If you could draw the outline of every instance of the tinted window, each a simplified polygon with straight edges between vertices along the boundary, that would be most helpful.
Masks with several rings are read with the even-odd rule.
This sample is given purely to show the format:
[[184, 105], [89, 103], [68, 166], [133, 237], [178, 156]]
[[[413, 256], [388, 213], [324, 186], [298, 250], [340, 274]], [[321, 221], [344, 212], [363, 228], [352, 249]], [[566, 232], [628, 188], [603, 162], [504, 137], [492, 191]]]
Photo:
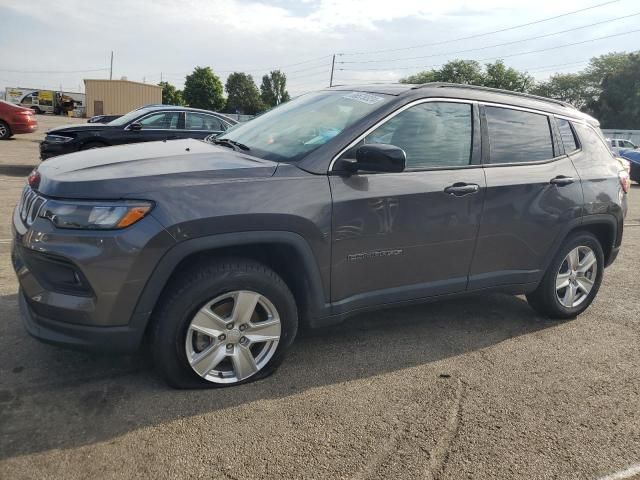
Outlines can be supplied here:
[[371, 133], [364, 139], [364, 143], [378, 143], [391, 144], [403, 149], [407, 156], [407, 168], [425, 168], [463, 166], [470, 163], [472, 139], [472, 106], [468, 104], [439, 102], [430, 102], [417, 105], [406, 110], [394, 117]]
[[485, 107], [490, 143], [490, 163], [510, 163], [527, 162], [548, 160], [554, 157], [550, 126], [546, 115], [496, 107]]
[[139, 121], [142, 125], [142, 129], [177, 129], [180, 113], [178, 112], [158, 112], [160, 113], [152, 114], [144, 118]]
[[186, 120], [185, 129], [190, 130], [222, 131], [225, 130], [224, 126], [221, 120], [214, 116], [206, 114], [186, 112]]
[[624, 141], [623, 144], [624, 147], [627, 148], [635, 148], [635, 145], [632, 143], [628, 141]]
[[558, 125], [563, 144], [565, 149], [565, 153], [571, 153], [579, 148], [573, 130], [569, 121], [562, 119], [558, 119]]

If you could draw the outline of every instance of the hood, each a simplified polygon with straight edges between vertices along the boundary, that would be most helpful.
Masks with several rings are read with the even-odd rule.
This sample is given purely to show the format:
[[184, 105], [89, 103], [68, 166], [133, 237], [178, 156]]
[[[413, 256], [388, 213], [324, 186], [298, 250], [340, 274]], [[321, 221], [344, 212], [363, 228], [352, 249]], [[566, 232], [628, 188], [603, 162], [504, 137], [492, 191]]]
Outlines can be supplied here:
[[109, 126], [109, 125], [97, 123], [85, 123], [81, 124], [77, 124], [61, 126], [50, 129], [46, 132], [49, 133], [54, 134], [69, 133], [81, 131], [103, 131], [107, 129], [122, 128], [122, 127]]
[[62, 198], [104, 199], [141, 198], [143, 193], [170, 187], [178, 187], [205, 183], [269, 177], [275, 173], [277, 163], [257, 158], [223, 147], [192, 139], [151, 142], [89, 150], [61, 156], [43, 162], [38, 168], [40, 179], [38, 191], [47, 196]]

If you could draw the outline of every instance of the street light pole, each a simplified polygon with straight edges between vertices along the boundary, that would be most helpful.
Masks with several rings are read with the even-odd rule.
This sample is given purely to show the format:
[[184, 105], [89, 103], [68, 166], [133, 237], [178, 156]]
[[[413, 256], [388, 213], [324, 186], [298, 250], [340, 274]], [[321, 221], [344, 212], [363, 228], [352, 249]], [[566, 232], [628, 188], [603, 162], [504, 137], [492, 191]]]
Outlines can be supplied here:
[[334, 53], [332, 60], [331, 72], [330, 79], [330, 85], [328, 86], [332, 87], [333, 83], [334, 72], [335, 60], [335, 55]]

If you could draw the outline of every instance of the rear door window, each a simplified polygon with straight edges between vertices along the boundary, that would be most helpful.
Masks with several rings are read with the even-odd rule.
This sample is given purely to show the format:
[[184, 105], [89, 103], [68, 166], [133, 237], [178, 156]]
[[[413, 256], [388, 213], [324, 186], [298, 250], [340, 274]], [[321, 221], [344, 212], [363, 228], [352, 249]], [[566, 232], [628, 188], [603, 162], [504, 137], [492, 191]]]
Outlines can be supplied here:
[[490, 163], [496, 164], [505, 163], [519, 163], [549, 160], [555, 157], [549, 120], [547, 115], [499, 107], [492, 107], [486, 106], [485, 111], [489, 135], [490, 151]]
[[564, 145], [565, 153], [570, 153], [579, 149], [579, 146], [574, 133], [573, 128], [570, 122], [564, 119], [557, 119], [558, 127], [563, 144]]
[[218, 118], [212, 115], [199, 113], [187, 112], [186, 115], [186, 119], [185, 128], [188, 130], [213, 131], [223, 131], [226, 129], [223, 122]]

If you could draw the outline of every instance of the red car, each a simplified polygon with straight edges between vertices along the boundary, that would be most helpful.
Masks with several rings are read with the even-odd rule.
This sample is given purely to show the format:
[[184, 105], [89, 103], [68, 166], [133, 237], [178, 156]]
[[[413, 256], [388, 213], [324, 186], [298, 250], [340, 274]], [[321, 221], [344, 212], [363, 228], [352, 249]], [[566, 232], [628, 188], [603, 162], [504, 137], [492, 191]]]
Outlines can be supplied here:
[[37, 128], [37, 121], [32, 110], [25, 108], [0, 100], [0, 140], [8, 139], [15, 134], [24, 134], [34, 132]]

